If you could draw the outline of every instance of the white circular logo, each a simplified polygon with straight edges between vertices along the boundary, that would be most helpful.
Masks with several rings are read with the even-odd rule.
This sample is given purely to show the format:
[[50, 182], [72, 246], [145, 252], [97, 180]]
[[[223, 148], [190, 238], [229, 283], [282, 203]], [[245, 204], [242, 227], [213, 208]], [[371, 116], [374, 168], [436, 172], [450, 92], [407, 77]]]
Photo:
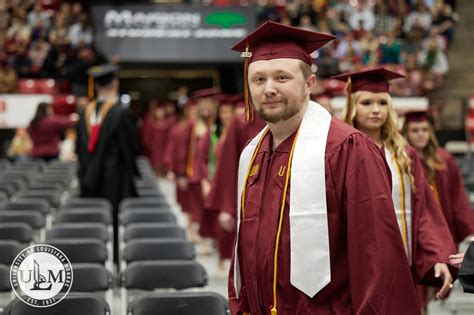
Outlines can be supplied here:
[[10, 271], [10, 281], [14, 292], [22, 301], [34, 307], [48, 307], [56, 304], [62, 300], [68, 293], [72, 285], [73, 277], [73, 273], [71, 263], [64, 253], [52, 246], [43, 244], [39, 244], [28, 247], [18, 254], [12, 264]]

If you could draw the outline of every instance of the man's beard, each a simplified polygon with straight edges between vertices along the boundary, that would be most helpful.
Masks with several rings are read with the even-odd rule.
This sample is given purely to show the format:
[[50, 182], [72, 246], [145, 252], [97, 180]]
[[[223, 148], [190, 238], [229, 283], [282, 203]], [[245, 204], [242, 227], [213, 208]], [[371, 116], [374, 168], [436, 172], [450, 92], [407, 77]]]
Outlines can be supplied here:
[[263, 105], [262, 105], [258, 111], [259, 116], [264, 120], [269, 123], [275, 124], [276, 123], [288, 120], [299, 112], [299, 108], [295, 106], [289, 106], [287, 99], [282, 101], [284, 104], [282, 110], [276, 113], [267, 113]]

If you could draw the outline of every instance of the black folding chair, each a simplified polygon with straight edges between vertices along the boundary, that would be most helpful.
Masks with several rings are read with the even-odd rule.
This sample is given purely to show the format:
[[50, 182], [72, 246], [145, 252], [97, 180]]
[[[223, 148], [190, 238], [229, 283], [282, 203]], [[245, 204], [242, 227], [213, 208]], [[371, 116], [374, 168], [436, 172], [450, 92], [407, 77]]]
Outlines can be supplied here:
[[169, 261], [136, 261], [129, 264], [121, 277], [122, 283], [122, 287], [129, 289], [151, 290], [158, 289], [167, 289], [172, 288], [180, 290], [188, 288], [203, 287], [207, 284], [208, 277], [204, 267], [196, 261], [180, 260], [171, 260]]
[[33, 230], [28, 224], [24, 223], [0, 223], [0, 240], [15, 240], [21, 243], [29, 243], [33, 241]]
[[51, 245], [59, 249], [67, 256], [71, 263], [99, 263], [104, 264], [107, 260], [108, 256], [107, 249], [104, 243], [97, 239], [90, 239], [85, 238], [81, 239], [51, 239], [47, 241], [47, 244]]
[[110, 236], [106, 226], [101, 223], [61, 223], [54, 226], [47, 233], [46, 238], [47, 240], [51, 239], [74, 238], [91, 238], [98, 239], [105, 243], [110, 240]]
[[1, 204], [0, 210], [29, 210], [38, 211], [42, 213], [43, 215], [47, 215], [50, 211], [50, 206], [48, 202], [42, 199], [23, 199], [19, 198], [16, 200], [7, 202], [2, 205]]
[[124, 241], [127, 242], [133, 239], [142, 238], [175, 238], [186, 239], [186, 234], [183, 228], [180, 227], [175, 224], [163, 223], [135, 223], [127, 225], [125, 229], [124, 237]]
[[169, 205], [166, 201], [166, 200], [162, 198], [157, 198], [149, 197], [147, 198], [127, 198], [123, 200], [120, 204], [119, 208], [121, 212], [128, 209], [142, 208], [163, 209], [169, 209]]
[[134, 239], [127, 243], [124, 252], [124, 261], [128, 263], [135, 261], [158, 260], [193, 260], [195, 257], [195, 251], [192, 242], [180, 239], [166, 238], [146, 238], [142, 239]]
[[120, 224], [125, 226], [132, 223], [160, 222], [163, 223], [176, 223], [176, 217], [171, 211], [167, 210], [143, 209], [129, 209], [122, 212], [119, 216], [119, 220]]
[[0, 265], [5, 265], [10, 266], [16, 257], [24, 248], [18, 241], [12, 240], [0, 240]]
[[5, 315], [84, 315], [110, 315], [110, 309], [108, 304], [101, 298], [89, 293], [69, 293], [62, 301], [52, 306], [44, 308], [33, 307], [17, 299], [9, 303], [5, 311]]
[[227, 300], [222, 296], [214, 292], [175, 292], [171, 293], [151, 293], [139, 295], [128, 305], [128, 315], [147, 315], [151, 314], [158, 315], [229, 315], [230, 312]]
[[65, 223], [83, 223], [90, 222], [100, 223], [108, 225], [112, 224], [112, 217], [110, 211], [106, 209], [100, 208], [96, 209], [92, 208], [85, 208], [83, 209], [64, 209], [58, 212], [56, 218], [56, 222]]
[[71, 209], [78, 208], [82, 209], [87, 208], [101, 208], [109, 210], [112, 210], [112, 206], [110, 202], [107, 200], [103, 198], [72, 198], [68, 200], [67, 200], [63, 206], [62, 205], [62, 209]]

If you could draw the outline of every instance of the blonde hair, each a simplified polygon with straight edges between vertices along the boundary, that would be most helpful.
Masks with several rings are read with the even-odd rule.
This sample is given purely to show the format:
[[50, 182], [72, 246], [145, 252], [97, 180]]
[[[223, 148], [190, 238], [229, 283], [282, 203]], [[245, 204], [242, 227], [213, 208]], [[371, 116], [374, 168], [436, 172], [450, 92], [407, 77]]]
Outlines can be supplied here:
[[[381, 135], [384, 144], [397, 160], [400, 166], [401, 172], [409, 177], [412, 188], [414, 190], [414, 178], [411, 169], [411, 164], [412, 162], [406, 151], [407, 142], [398, 130], [398, 118], [396, 113], [393, 108], [391, 96], [386, 92], [387, 97], [388, 115], [384, 124], [381, 128]], [[358, 129], [355, 119], [357, 111], [356, 105], [363, 92], [359, 92], [351, 93], [347, 100], [346, 105], [342, 112], [343, 121]]]
[[[444, 162], [441, 157], [437, 153], [437, 148], [440, 146], [435, 136], [432, 126], [430, 122], [428, 122], [430, 131], [429, 130], [430, 135], [428, 143], [425, 148], [423, 148], [422, 152], [423, 156], [423, 160], [428, 168], [428, 179], [430, 183], [435, 180], [436, 172], [438, 170], [443, 170], [446, 166]], [[409, 122], [405, 121], [402, 130], [402, 135], [406, 138], [409, 143], [410, 141], [408, 135], [408, 128]]]

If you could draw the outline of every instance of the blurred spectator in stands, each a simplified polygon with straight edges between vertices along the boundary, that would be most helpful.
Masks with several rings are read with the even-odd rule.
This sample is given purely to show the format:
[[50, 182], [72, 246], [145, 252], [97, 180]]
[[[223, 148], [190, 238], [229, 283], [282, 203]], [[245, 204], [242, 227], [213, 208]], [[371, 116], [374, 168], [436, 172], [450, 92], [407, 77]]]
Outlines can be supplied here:
[[64, 140], [61, 142], [59, 152], [59, 159], [63, 161], [75, 161], [77, 160], [77, 156], [75, 152], [75, 146], [77, 135], [76, 130], [73, 128], [69, 128], [67, 129], [66, 129], [64, 134], [65, 134]]
[[401, 44], [395, 38], [393, 32], [389, 32], [386, 37], [384, 36], [381, 37], [380, 53], [380, 57], [379, 64], [398, 64], [402, 61], [400, 60], [401, 50]]
[[418, 61], [424, 70], [432, 72], [436, 75], [442, 76], [448, 72], [449, 68], [448, 61], [446, 56], [444, 52], [439, 47], [437, 42], [435, 38], [431, 38], [428, 43], [426, 48], [423, 49], [418, 56]]
[[[316, 58], [317, 71], [317, 75], [320, 79], [323, 78], [327, 78], [331, 76], [335, 75], [339, 73], [339, 65], [338, 60], [333, 57], [332, 54], [334, 50], [334, 43], [330, 43], [318, 50], [318, 58]], [[317, 83], [321, 81], [317, 80]]]
[[408, 54], [405, 59], [405, 78], [395, 80], [390, 83], [391, 91], [394, 95], [401, 96], [422, 96], [423, 92], [423, 72], [417, 63], [417, 58], [415, 54]]
[[419, 0], [416, 7], [416, 10], [409, 13], [406, 18], [403, 26], [403, 30], [407, 39], [411, 44], [416, 46], [416, 44], [424, 38], [428, 33], [431, 27], [432, 22], [432, 18], [430, 13], [427, 9], [423, 1], [424, 0]]
[[299, 23], [297, 27], [311, 31], [317, 31], [316, 27], [313, 24], [311, 20], [310, 16], [306, 15], [302, 15], [301, 17], [300, 15]]
[[433, 13], [433, 27], [436, 33], [440, 34], [446, 38], [448, 44], [451, 42], [454, 34], [454, 27], [457, 19], [458, 19], [457, 15], [453, 12], [452, 7], [448, 4], [443, 3], [443, 1], [439, 1], [434, 8]]
[[32, 76], [47, 76], [47, 73], [40, 74], [42, 69], [43, 69], [43, 65], [46, 58], [49, 52], [50, 48], [50, 44], [41, 38], [36, 41], [32, 42], [30, 48], [28, 56], [31, 62], [31, 72]]
[[371, 32], [367, 32], [360, 40], [361, 54], [361, 60], [364, 65], [372, 66], [376, 66], [378, 63], [378, 58], [379, 42], [377, 38]]
[[15, 70], [11, 65], [7, 63], [6, 56], [5, 52], [0, 51], [0, 94], [5, 93], [14, 93], [17, 89], [18, 79], [17, 74]]
[[8, 158], [14, 161], [21, 161], [30, 159], [30, 156], [32, 148], [32, 141], [25, 128], [16, 128], [14, 136], [10, 143], [7, 153]]
[[68, 77], [71, 84], [71, 90], [72, 94], [80, 96], [87, 95], [88, 80], [87, 71], [90, 68], [96, 65], [104, 64], [106, 61], [105, 57], [97, 53], [94, 48], [90, 47], [83, 47], [79, 49], [77, 55], [77, 59], [71, 61], [70, 68], [69, 67]]
[[73, 24], [74, 24], [81, 14], [79, 13], [76, 17], [72, 11], [72, 7], [70, 3], [66, 2], [62, 2], [60, 6], [59, 12], [56, 15], [56, 20], [57, 22], [58, 18], [62, 21], [58, 22], [67, 29]]
[[361, 51], [360, 44], [359, 42], [355, 40], [351, 32], [347, 32], [341, 40], [337, 46], [335, 53], [334, 52], [334, 57], [340, 60], [341, 60], [352, 54], [356, 54], [354, 55], [360, 56]]
[[42, 4], [40, 1], [36, 1], [34, 5], [33, 6], [33, 10], [29, 13], [27, 18], [28, 24], [31, 27], [37, 27], [35, 26], [40, 25], [42, 26], [44, 30], [49, 30], [50, 26], [50, 14], [42, 8]]
[[333, 9], [329, 9], [326, 14], [326, 16], [328, 20], [329, 27], [331, 31], [330, 33], [332, 33], [338, 37], [338, 38], [351, 31], [350, 27], [345, 14], [344, 11], [338, 11]]
[[17, 73], [20, 77], [28, 77], [31, 73], [31, 61], [28, 57], [28, 41], [23, 38], [20, 33], [16, 33], [13, 38], [6, 42], [6, 48], [7, 52], [12, 56], [12, 64], [15, 69]]
[[52, 107], [50, 103], [40, 103], [34, 116], [28, 128], [28, 130], [33, 142], [33, 146], [31, 154], [33, 158], [41, 158], [47, 161], [57, 158], [59, 153], [60, 134], [63, 129], [74, 127], [78, 121], [78, 116], [75, 112], [68, 117], [62, 116], [57, 116], [53, 114]]
[[74, 2], [71, 7], [71, 12], [73, 23], [79, 22], [78, 21], [78, 19], [84, 11], [81, 2]]
[[373, 6], [366, 4], [359, 3], [352, 12], [349, 17], [349, 24], [353, 30], [362, 30], [366, 32], [371, 32], [375, 25], [375, 17], [373, 9]]
[[55, 31], [50, 32], [48, 37], [50, 45], [50, 48], [46, 57], [43, 63], [42, 71], [46, 73], [53, 78], [58, 78], [65, 74], [64, 73], [65, 66], [67, 59], [66, 50], [66, 46], [63, 44]]
[[75, 48], [81, 43], [87, 46], [92, 45], [94, 37], [93, 34], [93, 30], [92, 23], [87, 13], [81, 13], [80, 17], [78, 22], [72, 25], [69, 31], [69, 39], [72, 47]]
[[391, 32], [395, 32], [400, 25], [400, 20], [395, 17], [390, 15], [388, 9], [387, 5], [382, 1], [377, 1], [375, 8], [375, 17], [374, 34], [379, 36], [381, 35], [385, 35]]
[[17, 15], [12, 17], [12, 23], [7, 32], [7, 38], [11, 38], [16, 37], [20, 40], [27, 42], [30, 40], [31, 31], [31, 27], [26, 22], [26, 14], [25, 10], [20, 9], [18, 10], [17, 11]]

